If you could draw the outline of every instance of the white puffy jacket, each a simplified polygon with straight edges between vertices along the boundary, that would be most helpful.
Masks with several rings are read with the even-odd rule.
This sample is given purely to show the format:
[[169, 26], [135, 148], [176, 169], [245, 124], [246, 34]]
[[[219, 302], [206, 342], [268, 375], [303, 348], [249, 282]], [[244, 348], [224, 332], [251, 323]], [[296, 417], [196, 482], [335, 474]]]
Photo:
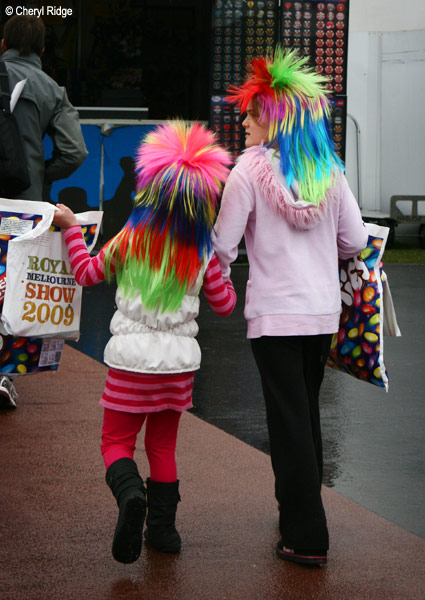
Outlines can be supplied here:
[[197, 283], [184, 297], [182, 303], [176, 312], [161, 312], [157, 310], [147, 310], [143, 305], [139, 294], [129, 299], [124, 298], [119, 288], [116, 294], [117, 309], [111, 321], [110, 328], [112, 336], [105, 348], [104, 355], [105, 363], [111, 367], [134, 372], [157, 374], [184, 372], [200, 369], [201, 353], [199, 345], [195, 338], [198, 332], [199, 328], [195, 320], [199, 312], [199, 293], [205, 269], [201, 269]]

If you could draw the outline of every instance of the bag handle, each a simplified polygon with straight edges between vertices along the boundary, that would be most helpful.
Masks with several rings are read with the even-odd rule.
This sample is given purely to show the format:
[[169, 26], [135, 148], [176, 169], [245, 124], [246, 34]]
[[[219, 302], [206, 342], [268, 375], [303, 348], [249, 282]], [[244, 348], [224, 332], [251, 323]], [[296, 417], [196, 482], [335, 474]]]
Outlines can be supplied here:
[[39, 237], [41, 235], [49, 229], [52, 223], [54, 214], [57, 210], [56, 206], [47, 202], [22, 200], [0, 199], [0, 204], [1, 210], [18, 213], [20, 212], [27, 213], [29, 212], [29, 205], [31, 205], [31, 214], [38, 215], [42, 217], [36, 227], [10, 240], [9, 244], [19, 243]]

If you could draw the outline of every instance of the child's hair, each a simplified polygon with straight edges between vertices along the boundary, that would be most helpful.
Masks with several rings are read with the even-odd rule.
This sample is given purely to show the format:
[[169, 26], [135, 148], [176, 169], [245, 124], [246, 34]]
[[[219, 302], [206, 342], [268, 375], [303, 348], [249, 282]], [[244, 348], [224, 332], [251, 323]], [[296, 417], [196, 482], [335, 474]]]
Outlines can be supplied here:
[[336, 153], [329, 126], [330, 103], [327, 97], [328, 92], [323, 85], [327, 80], [305, 65], [308, 59], [300, 56], [293, 50], [285, 51], [278, 45], [272, 57], [255, 58], [251, 66], [252, 73], [241, 87], [230, 86], [227, 100], [240, 106], [242, 112], [246, 111], [248, 104], [252, 100], [256, 103], [259, 112], [258, 121], [263, 124], [268, 123], [268, 146], [279, 146], [281, 169], [290, 188], [294, 179], [298, 181], [301, 199], [319, 206], [333, 182], [336, 173], [344, 170], [343, 163]]
[[108, 280], [111, 276], [111, 264], [115, 265], [117, 281], [127, 298], [139, 293], [145, 308], [174, 311], [179, 307], [187, 290], [195, 285], [204, 261], [212, 252], [211, 233], [216, 216], [217, 202], [228, 173], [231, 160], [230, 155], [216, 143], [214, 135], [199, 123], [189, 124], [179, 119], [161, 125], [147, 135], [139, 147], [136, 160], [137, 190], [133, 209], [125, 226], [107, 245], [105, 255], [105, 270]]

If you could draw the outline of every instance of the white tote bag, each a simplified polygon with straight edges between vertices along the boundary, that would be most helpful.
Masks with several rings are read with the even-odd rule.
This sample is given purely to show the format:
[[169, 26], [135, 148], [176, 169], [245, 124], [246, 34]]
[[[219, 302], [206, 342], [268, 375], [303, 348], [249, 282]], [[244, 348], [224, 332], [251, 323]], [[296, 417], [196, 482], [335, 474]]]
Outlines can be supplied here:
[[[43, 338], [47, 337], [73, 339], [78, 339], [79, 335], [82, 289], [76, 282], [73, 275], [67, 250], [61, 231], [51, 225], [56, 206], [42, 202], [29, 202], [17, 200], [0, 200], [0, 209], [3, 215], [0, 222], [0, 235], [11, 235], [7, 249], [6, 272], [6, 288], [1, 319], [6, 333], [16, 336]], [[76, 215], [86, 239], [89, 251], [93, 248], [96, 242], [103, 213], [99, 211], [90, 211]], [[9, 204], [12, 217], [6, 219], [4, 211]], [[34, 228], [34, 214], [42, 217]]]

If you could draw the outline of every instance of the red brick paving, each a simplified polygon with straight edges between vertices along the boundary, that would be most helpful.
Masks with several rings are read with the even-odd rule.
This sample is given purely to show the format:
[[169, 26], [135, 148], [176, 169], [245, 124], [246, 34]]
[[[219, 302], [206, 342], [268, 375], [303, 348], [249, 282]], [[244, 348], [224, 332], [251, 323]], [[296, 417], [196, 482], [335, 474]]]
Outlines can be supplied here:
[[[0, 507], [0, 600], [137, 600], [423, 600], [425, 596], [425, 541], [328, 489], [324, 489], [331, 539], [328, 567], [321, 569], [311, 569], [287, 563], [275, 557], [274, 547], [278, 539], [276, 504], [273, 497], [273, 480], [268, 456], [189, 414], [183, 415], [178, 447], [178, 461], [182, 500], [177, 517], [183, 545], [180, 555], [162, 555], [146, 547], [138, 561], [131, 565], [121, 565], [112, 559], [110, 547], [116, 516], [116, 504], [104, 481], [104, 470], [99, 449], [102, 410], [98, 405], [106, 374], [106, 367], [67, 346], [58, 373], [45, 373], [21, 378], [16, 384], [20, 397], [17, 411], [0, 411], [0, 468], [1, 484]], [[145, 452], [139, 449], [136, 455], [142, 475], [148, 476]]]

